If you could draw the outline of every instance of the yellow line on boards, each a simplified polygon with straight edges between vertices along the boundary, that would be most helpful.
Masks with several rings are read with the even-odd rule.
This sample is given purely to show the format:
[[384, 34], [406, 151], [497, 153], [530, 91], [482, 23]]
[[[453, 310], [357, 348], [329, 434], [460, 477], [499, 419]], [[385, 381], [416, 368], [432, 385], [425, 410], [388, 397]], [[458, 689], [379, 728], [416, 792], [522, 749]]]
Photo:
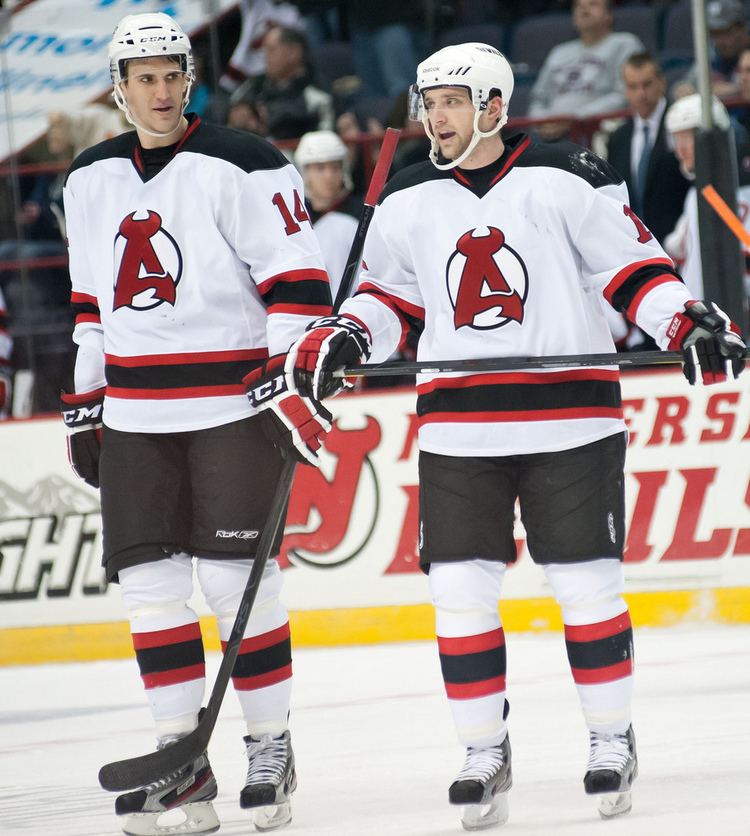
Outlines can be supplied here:
[[[351, 645], [434, 639], [434, 622], [432, 606], [428, 604], [290, 612], [290, 621], [294, 647]], [[0, 629], [0, 666], [126, 658], [134, 655], [127, 622], [108, 623], [43, 626]], [[626, 597], [635, 627], [658, 627], [705, 622], [748, 624], [750, 620], [750, 587], [629, 593]], [[559, 609], [552, 598], [502, 600], [500, 607], [504, 629], [508, 632], [559, 631], [562, 627]], [[218, 650], [219, 642], [215, 618], [208, 616], [200, 619], [207, 650]]]

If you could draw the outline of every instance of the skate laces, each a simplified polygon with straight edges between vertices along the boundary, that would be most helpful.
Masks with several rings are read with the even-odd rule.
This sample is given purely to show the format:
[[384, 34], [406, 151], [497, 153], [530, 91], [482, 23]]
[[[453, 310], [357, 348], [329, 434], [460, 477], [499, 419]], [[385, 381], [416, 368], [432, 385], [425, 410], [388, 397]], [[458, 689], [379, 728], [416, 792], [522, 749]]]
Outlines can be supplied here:
[[465, 761], [456, 781], [472, 780], [485, 782], [501, 769], [504, 762], [502, 745], [483, 748], [468, 747]]
[[604, 735], [591, 731], [590, 736], [591, 746], [588, 765], [588, 771], [593, 771], [609, 769], [622, 774], [628, 761], [631, 757], [631, 753], [627, 734]]
[[[186, 765], [170, 773], [143, 787], [143, 790], [149, 795], [153, 794], [175, 782], [180, 780], [188, 775], [193, 764], [186, 764]], [[185, 735], [170, 735], [159, 739], [157, 746], [157, 750], [162, 750], [175, 743]]]
[[278, 784], [282, 777], [288, 761], [287, 738], [285, 734], [275, 738], [268, 734], [256, 739], [249, 736], [245, 738], [249, 762], [246, 785], [265, 783]]

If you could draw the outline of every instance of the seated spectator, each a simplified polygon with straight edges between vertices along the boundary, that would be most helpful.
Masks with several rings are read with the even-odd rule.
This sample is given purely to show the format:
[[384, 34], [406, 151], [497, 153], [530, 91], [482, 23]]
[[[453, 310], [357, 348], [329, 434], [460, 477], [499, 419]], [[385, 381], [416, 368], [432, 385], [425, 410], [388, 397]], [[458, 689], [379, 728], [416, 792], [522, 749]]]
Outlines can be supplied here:
[[265, 113], [264, 109], [251, 99], [244, 98], [231, 103], [227, 116], [226, 122], [227, 126], [250, 132], [265, 138], [268, 134], [265, 118]]
[[[737, 70], [740, 56], [744, 49], [750, 47], [750, 38], [747, 27], [747, 18], [744, 6], [741, 0], [709, 0], [706, 5], [706, 16], [711, 49], [710, 64], [713, 94], [719, 97], [728, 98], [737, 96], [740, 92], [740, 87]], [[695, 63], [686, 76], [674, 85], [674, 99], [697, 91], [697, 68]]]
[[304, 179], [306, 206], [312, 224], [319, 241], [325, 264], [331, 283], [331, 294], [334, 299], [347, 262], [348, 256], [363, 206], [363, 197], [353, 193], [349, 162], [349, 150], [337, 134], [331, 131], [316, 131], [305, 134], [301, 139], [295, 153], [294, 161]]
[[220, 80], [220, 87], [230, 94], [247, 79], [263, 75], [266, 69], [263, 42], [266, 35], [271, 29], [279, 26], [302, 29], [303, 23], [299, 12], [295, 4], [273, 0], [240, 0], [239, 5], [241, 13], [241, 31], [237, 45], [231, 56], [225, 73]]
[[631, 206], [660, 243], [673, 229], [681, 213], [690, 182], [683, 175], [669, 140], [664, 122], [667, 108], [666, 82], [659, 64], [648, 52], [634, 53], [625, 61], [622, 71], [626, 96], [632, 115], [610, 135], [608, 142], [607, 159], [625, 180], [630, 197]]
[[11, 355], [13, 342], [8, 329], [8, 316], [2, 291], [0, 289], [0, 420], [7, 418], [11, 413], [12, 383]]
[[332, 96], [313, 85], [307, 53], [307, 44], [304, 34], [294, 29], [283, 27], [275, 27], [268, 32], [263, 41], [266, 66], [265, 75], [249, 79], [236, 90], [232, 97], [232, 102], [250, 98], [265, 109], [268, 137], [277, 140], [298, 138], [310, 130], [332, 130], [334, 126], [334, 110]]
[[[664, 248], [674, 260], [686, 285], [696, 299], [704, 298], [703, 276], [698, 225], [698, 198], [696, 189], [692, 187], [687, 193], [683, 214], [678, 221], [674, 231], [665, 238]], [[671, 136], [683, 172], [691, 181], [695, 176], [695, 130], [701, 126], [702, 113], [700, 95], [696, 93], [677, 100], [667, 111], [666, 126]], [[750, 185], [740, 185], [737, 194], [737, 211], [746, 228], [750, 232]], [[713, 117], [716, 127], [726, 130], [730, 130], [730, 118], [723, 104], [714, 96], [712, 107]], [[750, 295], [750, 277], [746, 272], [745, 279], [745, 291]], [[738, 248], [742, 246], [738, 240]]]
[[741, 52], [737, 65], [737, 79], [739, 87], [739, 94], [745, 105], [731, 110], [732, 114], [743, 127], [750, 132], [750, 48], [746, 48]]
[[573, 0], [573, 24], [580, 34], [579, 39], [560, 44], [551, 50], [531, 90], [528, 116], [535, 119], [553, 116], [569, 116], [569, 120], [542, 124], [537, 129], [541, 138], [550, 141], [562, 138], [568, 134], [574, 117], [579, 118], [612, 111], [626, 106], [621, 67], [628, 56], [645, 48], [639, 39], [631, 33], [613, 32], [612, 0]]

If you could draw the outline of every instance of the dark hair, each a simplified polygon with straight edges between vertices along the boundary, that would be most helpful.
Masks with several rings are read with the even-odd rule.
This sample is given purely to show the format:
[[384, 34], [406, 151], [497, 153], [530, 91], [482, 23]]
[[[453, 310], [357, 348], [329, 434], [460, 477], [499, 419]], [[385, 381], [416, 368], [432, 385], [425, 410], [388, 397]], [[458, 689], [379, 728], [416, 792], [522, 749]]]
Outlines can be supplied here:
[[654, 66], [658, 76], [663, 76], [663, 72], [658, 60], [653, 55], [647, 51], [642, 51], [631, 54], [625, 61], [623, 66], [627, 65], [635, 69], [641, 69], [650, 64]]
[[308, 48], [308, 42], [304, 33], [297, 29], [289, 27], [278, 26], [268, 31], [278, 30], [279, 34], [279, 39], [281, 43], [295, 45], [301, 48], [304, 57], [307, 58]]
[[[608, 12], [613, 13], [614, 7], [614, 0], [604, 0], [604, 4]], [[571, 5], [571, 11], [573, 10], [576, 4], [576, 0], [572, 0]]]

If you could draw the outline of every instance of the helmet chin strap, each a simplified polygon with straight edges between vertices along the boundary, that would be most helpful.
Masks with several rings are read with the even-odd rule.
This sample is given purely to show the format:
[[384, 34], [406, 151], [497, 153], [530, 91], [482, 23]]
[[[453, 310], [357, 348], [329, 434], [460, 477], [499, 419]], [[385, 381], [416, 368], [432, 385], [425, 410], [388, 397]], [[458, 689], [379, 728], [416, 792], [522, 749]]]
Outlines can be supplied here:
[[[179, 123], [171, 131], [163, 132], [156, 132], [146, 128], [135, 120], [131, 113], [126, 100], [119, 86], [123, 83], [121, 82], [114, 86], [112, 94], [114, 100], [118, 107], [125, 115], [127, 121], [135, 127], [139, 131], [156, 138], [164, 138], [169, 136], [175, 132]], [[185, 110], [189, 101], [189, 97], [192, 85], [192, 78], [187, 83], [180, 118], [184, 115]]]
[[488, 131], [484, 132], [479, 129], [480, 110], [476, 108], [473, 123], [473, 135], [465, 150], [456, 159], [443, 163], [439, 163], [439, 144], [430, 127], [429, 121], [426, 111], [423, 115], [422, 119], [425, 130], [431, 142], [431, 148], [428, 159], [440, 170], [448, 170], [458, 166], [473, 152], [481, 139], [490, 137], [498, 133], [507, 121], [507, 115], [505, 111], [494, 127]]

